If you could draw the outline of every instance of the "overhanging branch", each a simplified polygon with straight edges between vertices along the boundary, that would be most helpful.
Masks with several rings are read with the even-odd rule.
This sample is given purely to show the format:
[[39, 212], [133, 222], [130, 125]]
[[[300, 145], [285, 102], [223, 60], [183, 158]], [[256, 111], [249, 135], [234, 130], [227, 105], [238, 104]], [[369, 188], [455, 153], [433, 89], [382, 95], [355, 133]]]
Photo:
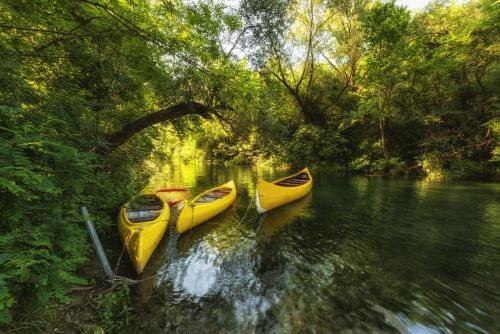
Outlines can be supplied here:
[[152, 113], [150, 113], [125, 125], [118, 131], [107, 136], [108, 147], [100, 152], [105, 153], [112, 151], [124, 143], [134, 135], [146, 128], [155, 124], [164, 122], [179, 118], [191, 114], [198, 115], [209, 120], [216, 112], [215, 108], [204, 105], [194, 101], [178, 103], [177, 105], [162, 109]]

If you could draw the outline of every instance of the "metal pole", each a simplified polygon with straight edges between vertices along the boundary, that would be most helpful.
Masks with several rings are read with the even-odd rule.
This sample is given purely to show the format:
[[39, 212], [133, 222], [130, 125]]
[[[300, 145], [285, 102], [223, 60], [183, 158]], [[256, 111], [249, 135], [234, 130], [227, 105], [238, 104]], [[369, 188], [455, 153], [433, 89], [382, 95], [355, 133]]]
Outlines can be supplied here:
[[108, 260], [101, 243], [93, 224], [90, 219], [88, 211], [86, 207], [82, 206], [80, 211], [83, 216], [85, 220], [86, 227], [89, 234], [99, 261], [108, 280], [114, 280], [114, 274]]

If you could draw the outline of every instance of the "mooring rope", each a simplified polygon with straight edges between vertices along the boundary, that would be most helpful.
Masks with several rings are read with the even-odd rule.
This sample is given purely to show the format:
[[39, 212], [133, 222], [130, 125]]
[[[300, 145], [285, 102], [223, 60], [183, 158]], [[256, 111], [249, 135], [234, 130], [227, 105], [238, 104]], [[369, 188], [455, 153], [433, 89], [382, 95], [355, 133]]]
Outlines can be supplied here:
[[113, 276], [117, 276], [120, 263], [126, 248], [127, 248], [129, 242], [133, 235], [136, 231], [135, 230], [131, 230], [133, 231], [128, 235], [124, 241], [123, 245], [122, 250], [115, 266], [114, 274], [116, 274]]
[[233, 228], [231, 231], [235, 231], [239, 226], [245, 219], [254, 200], [253, 198], [252, 198], [249, 203], [246, 210], [244, 215], [243, 216], [239, 221]]
[[[134, 285], [154, 278], [161, 275], [166, 275], [166, 272], [159, 272], [145, 278], [137, 280], [118, 275], [118, 270], [122, 259], [129, 242], [136, 231], [134, 230], [127, 237], [124, 241], [123, 247], [119, 257], [118, 257], [114, 272], [113, 278], [105, 281], [114, 284], [124, 283], [128, 285]], [[253, 203], [255, 199], [251, 198], [243, 216], [233, 228], [231, 231], [235, 230], [244, 222]], [[194, 206], [195, 205], [191, 204], [192, 211], [190, 235], [194, 226]]]

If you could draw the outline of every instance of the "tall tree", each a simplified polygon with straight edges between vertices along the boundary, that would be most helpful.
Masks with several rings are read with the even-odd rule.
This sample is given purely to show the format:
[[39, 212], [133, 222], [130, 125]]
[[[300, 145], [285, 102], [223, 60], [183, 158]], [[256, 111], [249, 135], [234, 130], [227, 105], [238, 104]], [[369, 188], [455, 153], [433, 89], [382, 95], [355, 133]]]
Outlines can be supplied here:
[[364, 14], [362, 23], [364, 31], [366, 44], [365, 66], [363, 72], [363, 93], [366, 100], [365, 107], [370, 112], [375, 112], [380, 132], [380, 144], [384, 159], [389, 159], [390, 155], [386, 130], [387, 123], [391, 113], [397, 112], [392, 104], [396, 88], [402, 81], [400, 64], [405, 61], [405, 55], [407, 39], [407, 29], [410, 19], [410, 13], [403, 7], [397, 6], [394, 1], [386, 3], [377, 2]]

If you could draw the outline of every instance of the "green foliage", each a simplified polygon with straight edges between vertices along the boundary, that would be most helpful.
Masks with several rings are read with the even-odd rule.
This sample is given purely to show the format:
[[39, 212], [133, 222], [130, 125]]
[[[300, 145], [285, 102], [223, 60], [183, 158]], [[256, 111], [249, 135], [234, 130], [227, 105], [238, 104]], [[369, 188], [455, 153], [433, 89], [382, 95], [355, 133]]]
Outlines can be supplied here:
[[405, 173], [405, 163], [398, 158], [392, 158], [388, 159], [381, 159], [374, 161], [371, 167], [371, 171], [374, 173], [380, 173], [385, 175], [389, 174], [390, 175], [399, 175]]
[[446, 172], [446, 176], [452, 179], [478, 179], [484, 177], [485, 173], [483, 170], [482, 164], [478, 162], [469, 160], [463, 160], [461, 161], [453, 161], [449, 167]]
[[439, 152], [426, 152], [421, 158], [420, 165], [422, 169], [426, 174], [432, 178], [440, 178], [444, 177], [444, 168], [443, 164], [444, 164], [443, 160]]
[[[251, 124], [259, 130], [259, 148], [263, 153], [277, 157], [278, 163], [315, 164], [330, 161], [356, 172], [388, 174], [425, 173], [433, 176], [461, 178], [497, 177], [498, 136], [494, 130], [498, 86], [494, 83], [499, 79], [498, 52], [498, 7], [491, 1], [474, 1], [461, 5], [435, 3], [426, 10], [413, 15], [393, 2], [358, 2], [355, 7], [341, 1], [330, 2], [327, 7], [317, 2], [300, 2], [289, 9], [292, 14], [299, 8], [308, 8], [309, 17], [293, 17], [301, 31], [284, 33], [280, 39], [271, 33], [269, 41], [280, 41], [271, 52], [266, 69], [272, 74], [263, 89], [270, 89], [272, 80], [282, 85], [282, 92], [273, 95], [283, 101], [287, 92], [296, 105], [288, 107], [288, 117], [282, 117], [282, 108], [270, 104], [266, 112], [270, 115], [261, 123], [257, 117]], [[313, 64], [308, 57], [291, 60], [298, 57], [293, 48], [297, 45], [310, 49], [307, 27], [312, 28], [313, 44], [311, 51], [319, 57]], [[321, 116], [312, 121], [305, 116], [305, 121], [317, 126], [305, 130], [296, 116], [297, 112], [304, 114], [309, 112]], [[331, 151], [326, 155], [322, 145], [331, 145]], [[328, 141], [328, 134], [334, 133], [337, 139]], [[306, 74], [303, 80], [299, 80], [302, 68]], [[283, 132], [276, 121], [288, 127]], [[264, 99], [260, 99], [255, 105], [262, 105]], [[317, 7], [325, 10], [317, 15]], [[293, 26], [282, 25], [287, 30]], [[313, 24], [323, 24], [316, 28]]]
[[495, 162], [500, 162], [500, 117], [496, 117], [491, 121], [489, 125], [491, 129], [493, 136], [494, 139], [495, 137], [496, 143], [495, 147], [493, 151], [492, 161]]
[[323, 170], [335, 171], [344, 167], [346, 153], [345, 140], [340, 134], [329, 129], [325, 129], [310, 125], [306, 126], [301, 126], [293, 135], [291, 141], [285, 144], [287, 155], [282, 159], [296, 166], [310, 166], [315, 165], [319, 167]]
[[97, 310], [94, 320], [93, 318], [92, 331], [94, 333], [120, 333], [124, 332], [128, 325], [129, 319], [129, 311], [128, 311], [130, 299], [130, 291], [128, 285], [122, 284], [110, 292], [104, 293], [98, 296], [97, 301]]
[[[90, 176], [89, 171], [93, 158], [91, 154], [79, 152], [74, 148], [52, 139], [43, 133], [44, 123], [37, 126], [25, 122], [22, 118], [23, 110], [1, 107], [2, 119], [0, 137], [0, 209], [3, 213], [0, 242], [1, 255], [0, 264], [2, 271], [2, 300], [0, 321], [5, 324], [11, 320], [10, 310], [14, 307], [24, 308], [30, 305], [44, 305], [54, 299], [60, 302], [67, 302], [65, 292], [68, 287], [86, 282], [73, 274], [76, 268], [85, 261], [86, 236], [79, 223], [78, 202], [82, 202], [82, 194], [86, 186], [83, 181]], [[23, 296], [22, 301], [16, 297]]]
[[410, 20], [410, 13], [403, 7], [397, 6], [394, 1], [382, 3], [377, 1], [369, 10], [364, 13], [362, 23], [365, 33], [365, 39], [370, 48], [379, 48], [378, 52], [387, 54], [391, 53], [384, 49], [390, 47], [394, 47], [398, 45], [405, 35], [409, 20]]

